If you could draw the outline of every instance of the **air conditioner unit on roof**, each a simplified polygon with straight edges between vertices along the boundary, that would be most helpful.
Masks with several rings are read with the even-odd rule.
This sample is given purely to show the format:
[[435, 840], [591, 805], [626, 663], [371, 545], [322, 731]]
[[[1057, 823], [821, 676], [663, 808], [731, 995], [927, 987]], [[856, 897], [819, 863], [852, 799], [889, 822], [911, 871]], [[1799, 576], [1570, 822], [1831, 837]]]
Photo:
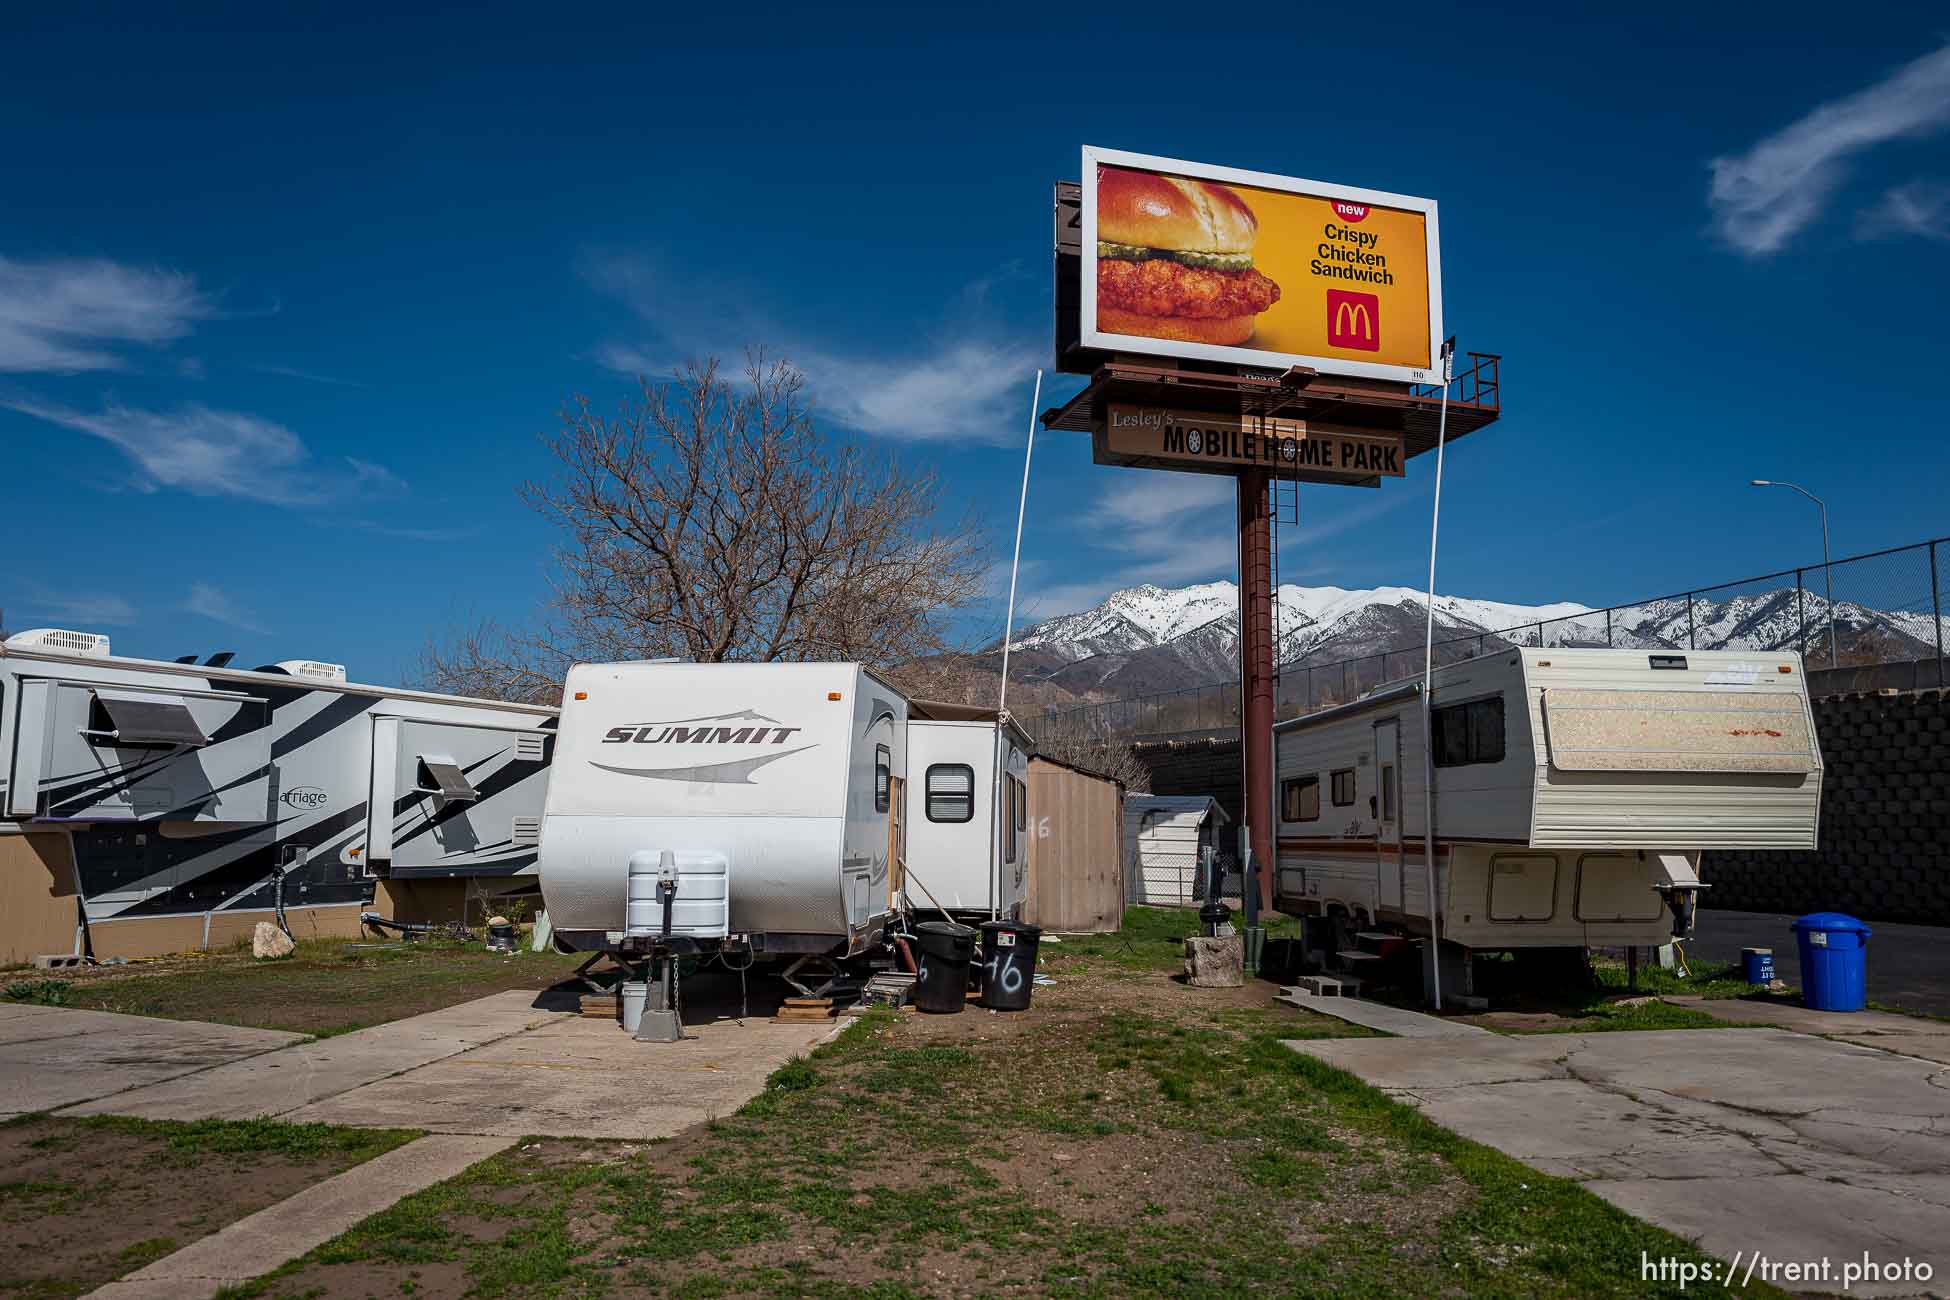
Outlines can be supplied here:
[[9, 647], [21, 649], [46, 649], [99, 657], [110, 656], [110, 639], [108, 635], [53, 628], [40, 628], [27, 630], [10, 636], [5, 643]]
[[343, 665], [307, 660], [295, 659], [278, 662], [276, 666], [291, 675], [329, 681], [342, 682], [347, 681], [347, 668]]

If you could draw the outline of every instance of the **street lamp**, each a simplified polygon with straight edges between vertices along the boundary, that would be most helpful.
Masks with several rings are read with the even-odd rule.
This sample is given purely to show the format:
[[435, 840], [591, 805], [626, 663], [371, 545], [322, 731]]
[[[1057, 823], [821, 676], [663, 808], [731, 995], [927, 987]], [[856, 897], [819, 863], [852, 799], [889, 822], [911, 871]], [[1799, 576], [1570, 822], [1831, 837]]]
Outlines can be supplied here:
[[1832, 571], [1829, 560], [1829, 542], [1825, 503], [1812, 493], [1797, 485], [1785, 482], [1755, 479], [1751, 484], [1758, 487], [1777, 486], [1790, 489], [1813, 501], [1820, 508], [1823, 543], [1825, 588], [1828, 607], [1830, 654], [1830, 668], [1840, 667], [1836, 648], [1835, 611], [1832, 588]]

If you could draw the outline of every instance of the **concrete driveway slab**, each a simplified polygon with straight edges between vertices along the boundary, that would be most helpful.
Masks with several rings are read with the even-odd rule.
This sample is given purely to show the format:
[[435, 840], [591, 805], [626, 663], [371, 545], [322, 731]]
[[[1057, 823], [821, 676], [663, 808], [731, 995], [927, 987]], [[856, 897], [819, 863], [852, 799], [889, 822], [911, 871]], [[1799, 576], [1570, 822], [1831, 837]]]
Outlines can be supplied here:
[[[1385, 1040], [1301, 1040], [1288, 1046], [1348, 1070], [1420, 1109], [1436, 1122], [1548, 1172], [1580, 1181], [1618, 1206], [1687, 1237], [1722, 1260], [1759, 1251], [1774, 1260], [1859, 1260], [1865, 1249], [1878, 1258], [1904, 1254], [1931, 1262], [1940, 1278], [1950, 1279], [1950, 1066], [1904, 1053], [1903, 1045], [1930, 1035], [1888, 1035], [1889, 1050], [1779, 1030], [1731, 1028], [1446, 1040], [1439, 1045]], [[1850, 1294], [1916, 1295], [1913, 1283], [1856, 1283]], [[1839, 1291], [1839, 1272], [1829, 1283], [1806, 1283], [1807, 1290]]]
[[305, 1036], [278, 1031], [158, 1019], [87, 1010], [22, 1006], [8, 1007], [0, 1022], [0, 1118], [69, 1106], [209, 1070], [303, 1041]]
[[284, 1115], [285, 1120], [368, 1126], [414, 1126], [435, 1132], [517, 1136], [534, 1134], [632, 1140], [669, 1136], [693, 1124], [731, 1113], [760, 1091], [771, 1071], [838, 1032], [835, 1026], [724, 1019], [686, 1025], [687, 1040], [668, 1044], [638, 1043], [612, 1022], [566, 1017], [542, 1027], [331, 1098]]
[[[212, 1118], [237, 1119], [284, 1116], [311, 1104], [560, 1019], [564, 1013], [538, 1009], [534, 992], [514, 989], [444, 1009], [220, 1066], [189, 1078], [175, 1079], [72, 1107], [66, 1114], [120, 1114], [156, 1119], [190, 1120]], [[423, 1127], [407, 1120], [404, 1126]]]

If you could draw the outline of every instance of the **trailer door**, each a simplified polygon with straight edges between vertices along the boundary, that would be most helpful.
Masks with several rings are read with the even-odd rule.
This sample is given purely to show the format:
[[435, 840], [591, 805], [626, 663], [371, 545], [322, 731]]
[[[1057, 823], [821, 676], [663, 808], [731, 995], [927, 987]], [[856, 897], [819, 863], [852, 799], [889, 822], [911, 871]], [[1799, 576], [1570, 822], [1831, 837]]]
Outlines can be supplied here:
[[1374, 770], [1376, 774], [1375, 814], [1378, 862], [1377, 894], [1379, 907], [1400, 910], [1403, 906], [1403, 856], [1400, 783], [1401, 754], [1399, 718], [1387, 718], [1374, 725]]

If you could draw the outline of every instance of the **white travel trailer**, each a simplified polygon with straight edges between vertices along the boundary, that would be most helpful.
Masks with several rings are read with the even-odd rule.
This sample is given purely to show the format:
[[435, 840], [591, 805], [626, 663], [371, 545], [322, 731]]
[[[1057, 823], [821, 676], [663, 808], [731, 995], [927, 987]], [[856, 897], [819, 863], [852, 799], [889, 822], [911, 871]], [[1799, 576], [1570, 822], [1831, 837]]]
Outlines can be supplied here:
[[[994, 709], [917, 700], [911, 703], [907, 731], [909, 768], [915, 773], [914, 805], [908, 816], [905, 863], [909, 879], [909, 903], [920, 909], [937, 909], [961, 919], [1016, 915], [1026, 899], [1028, 855], [1028, 754], [1032, 741], [1014, 721], [1000, 722]], [[999, 864], [996, 798], [1000, 798]], [[996, 780], [999, 753], [1002, 779]]]
[[312, 933], [353, 934], [381, 882], [442, 881], [533, 877], [556, 710], [349, 683], [341, 666], [297, 659], [251, 671], [112, 656], [106, 635], [40, 628], [0, 643], [0, 900], [0, 950], [16, 961], [39, 955], [147, 956], [228, 942], [282, 903]]
[[[843, 960], [879, 942], [894, 911], [909, 707], [900, 691], [859, 664], [707, 664], [641, 662], [574, 666], [567, 677], [555, 770], [545, 813], [540, 866], [542, 892], [559, 944], [577, 949], [639, 954], [697, 952], [747, 945], [755, 955], [787, 954]], [[672, 890], [667, 928], [659, 881]]]
[[[1435, 882], [1446, 986], [1466, 993], [1467, 950], [1663, 944], [1691, 921], [1701, 849], [1810, 849], [1816, 846], [1822, 766], [1800, 657], [1778, 652], [1509, 649], [1434, 671]], [[1359, 931], [1428, 935], [1421, 683], [1417, 679], [1275, 727], [1280, 810], [1276, 906], [1285, 913], [1334, 919], [1333, 953], [1359, 955]]]

